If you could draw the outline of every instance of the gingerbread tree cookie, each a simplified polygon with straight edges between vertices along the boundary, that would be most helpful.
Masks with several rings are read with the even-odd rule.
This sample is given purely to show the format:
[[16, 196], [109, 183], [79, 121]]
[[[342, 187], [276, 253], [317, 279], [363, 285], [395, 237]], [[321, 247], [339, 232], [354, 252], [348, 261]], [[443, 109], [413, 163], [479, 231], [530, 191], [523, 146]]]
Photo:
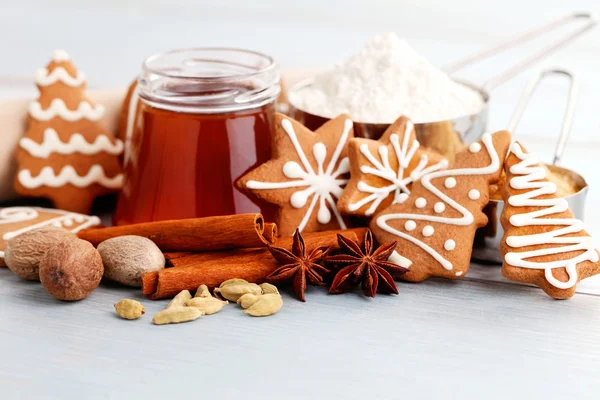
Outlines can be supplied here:
[[500, 250], [504, 257], [502, 272], [505, 277], [518, 282], [534, 284], [544, 290], [550, 296], [560, 299], [568, 298], [574, 295], [577, 283], [584, 278], [600, 273], [599, 253], [594, 246], [592, 238], [584, 229], [583, 222], [575, 218], [568, 205], [567, 200], [557, 195], [557, 186], [546, 178], [547, 171], [534, 155], [530, 154], [518, 142], [513, 144], [505, 166], [507, 181], [503, 188], [504, 206], [501, 217], [501, 222], [505, 231]]
[[102, 127], [101, 120], [104, 110], [101, 105], [95, 106], [85, 95], [85, 76], [74, 67], [65, 51], [56, 51], [52, 60], [45, 69], [38, 69], [35, 78], [41, 96], [29, 106], [28, 129], [19, 143], [16, 155], [19, 168], [15, 181], [15, 189], [22, 195], [50, 198], [57, 208], [77, 212], [88, 213], [95, 197], [121, 189], [123, 177], [118, 157], [123, 152], [123, 143], [113, 137]]
[[413, 183], [412, 192], [404, 202], [390, 206], [375, 216], [371, 222], [371, 228], [380, 243], [397, 241], [396, 251], [391, 255], [389, 260], [409, 269], [400, 279], [416, 282], [424, 280], [431, 276], [437, 276], [454, 279], [463, 277], [468, 270], [476, 229], [487, 224], [487, 216], [481, 211], [489, 201], [488, 189], [490, 184], [498, 181], [510, 142], [510, 134], [506, 131], [501, 131], [494, 134], [484, 134], [481, 140], [472, 144], [456, 155], [456, 160], [448, 170], [435, 171], [425, 175], [420, 180]]
[[278, 206], [277, 224], [281, 235], [286, 236], [292, 235], [297, 227], [300, 231], [309, 232], [343, 228], [347, 227], [336, 205], [348, 180], [349, 164], [347, 156], [347, 142], [353, 135], [352, 122], [347, 115], [342, 115], [326, 123], [314, 133], [298, 122], [282, 114], [275, 114], [275, 129], [272, 142], [272, 159], [246, 174], [236, 182], [237, 188], [267, 202]]
[[350, 140], [348, 146], [348, 155], [350, 163], [350, 180], [343, 193], [338, 203], [338, 207], [343, 213], [364, 216], [371, 216], [392, 204], [401, 203], [408, 197], [412, 183], [428, 173], [446, 168], [449, 162], [436, 152], [421, 148], [417, 140], [413, 123], [407, 117], [400, 117], [387, 129], [379, 140], [356, 138]]

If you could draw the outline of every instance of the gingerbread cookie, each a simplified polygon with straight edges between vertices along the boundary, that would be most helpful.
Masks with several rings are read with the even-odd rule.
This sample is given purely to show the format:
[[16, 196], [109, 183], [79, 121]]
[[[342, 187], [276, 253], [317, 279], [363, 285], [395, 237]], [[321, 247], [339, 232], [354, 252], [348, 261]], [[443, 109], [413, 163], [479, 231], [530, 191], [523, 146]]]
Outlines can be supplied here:
[[424, 280], [431, 276], [437, 276], [454, 279], [463, 277], [468, 270], [476, 229], [487, 224], [487, 216], [481, 211], [489, 201], [488, 189], [490, 184], [498, 181], [510, 142], [510, 134], [506, 131], [501, 131], [494, 134], [484, 134], [481, 140], [472, 144], [456, 155], [456, 160], [448, 170], [435, 171], [425, 175], [420, 180], [413, 183], [412, 192], [402, 203], [392, 205], [375, 216], [371, 222], [371, 228], [380, 244], [397, 241], [396, 250], [389, 260], [409, 269], [400, 279], [416, 282]]
[[401, 203], [408, 197], [412, 183], [428, 173], [447, 168], [448, 162], [439, 153], [421, 148], [417, 140], [413, 123], [407, 117], [399, 117], [385, 132], [379, 140], [356, 138], [350, 140], [348, 146], [348, 155], [350, 163], [350, 179], [338, 203], [338, 208], [342, 213], [369, 217], [382, 210], [391, 204]]
[[[141, 139], [140, 135], [134, 135], [136, 126], [139, 122], [139, 118], [141, 117], [139, 91], [137, 78], [130, 85], [123, 101], [117, 137], [124, 143], [123, 162], [124, 169], [131, 161], [131, 157], [135, 157], [135, 153], [132, 153], [131, 149], [134, 144], [138, 145]], [[133, 160], [134, 165], [137, 160]]]
[[342, 115], [328, 122], [316, 131], [312, 132], [300, 123], [283, 114], [275, 114], [275, 129], [272, 141], [272, 159], [246, 174], [236, 182], [236, 186], [242, 191], [279, 207], [277, 219], [280, 234], [284, 236], [292, 235], [297, 228], [305, 232], [309, 232], [333, 229], [346, 228], [346, 224], [337, 208], [336, 204], [348, 180], [349, 164], [347, 154], [347, 142], [353, 135], [353, 124], [347, 115]]
[[33, 207], [8, 207], [6, 208], [0, 208], [0, 265], [4, 266], [3, 258], [6, 245], [9, 240], [22, 234], [38, 228], [53, 226], [67, 229], [74, 233], [87, 228], [100, 225], [101, 221], [98, 217], [85, 215], [53, 209]]
[[65, 51], [55, 51], [53, 59], [46, 68], [37, 71], [35, 79], [40, 92], [40, 98], [29, 105], [28, 129], [19, 143], [16, 153], [16, 157], [19, 169], [14, 183], [16, 191], [21, 195], [51, 198], [56, 207], [64, 210], [88, 213], [95, 197], [121, 189], [123, 177], [118, 157], [123, 152], [123, 143], [107, 132], [100, 123], [104, 110], [101, 105], [95, 106], [85, 95], [85, 76], [74, 67]]
[[534, 155], [528, 153], [517, 141], [511, 147], [511, 152], [505, 164], [507, 183], [503, 188], [505, 205], [500, 218], [505, 231], [500, 249], [504, 259], [502, 272], [505, 277], [518, 282], [534, 284], [556, 299], [568, 298], [574, 295], [577, 283], [581, 280], [596, 274], [600, 273], [599, 253], [594, 246], [592, 238], [584, 229], [583, 222], [575, 218], [568, 205], [567, 200], [557, 195], [557, 185], [548, 180], [546, 169]]

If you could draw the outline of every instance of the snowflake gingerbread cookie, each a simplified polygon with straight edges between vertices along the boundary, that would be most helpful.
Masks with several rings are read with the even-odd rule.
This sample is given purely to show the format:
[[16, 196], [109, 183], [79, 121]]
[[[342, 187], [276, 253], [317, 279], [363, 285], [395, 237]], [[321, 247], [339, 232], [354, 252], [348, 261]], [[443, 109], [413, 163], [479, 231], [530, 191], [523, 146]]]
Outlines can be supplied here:
[[280, 235], [285, 236], [292, 235], [297, 228], [301, 231], [308, 232], [346, 228], [346, 224], [337, 208], [336, 203], [348, 181], [349, 165], [347, 154], [347, 142], [353, 135], [353, 124], [347, 115], [342, 115], [326, 123], [314, 133], [298, 122], [282, 114], [275, 114], [275, 129], [272, 142], [272, 159], [240, 178], [235, 184], [240, 190], [279, 207], [277, 219]]
[[75, 68], [66, 52], [62, 51], [55, 51], [53, 59], [45, 69], [40, 69], [36, 72], [35, 80], [40, 92], [40, 97], [29, 105], [28, 128], [20, 142], [16, 152], [16, 157], [19, 168], [14, 184], [17, 192], [22, 195], [50, 198], [57, 208], [75, 212], [88, 213], [95, 197], [121, 189], [123, 182], [123, 176], [118, 157], [123, 151], [123, 143], [108, 133], [100, 123], [105, 109], [100, 105], [95, 105], [85, 97], [85, 75]]
[[584, 229], [583, 222], [575, 218], [569, 207], [567, 200], [557, 195], [557, 185], [547, 179], [547, 170], [534, 155], [527, 152], [517, 141], [511, 147], [511, 151], [505, 165], [507, 181], [503, 188], [504, 206], [501, 217], [501, 222], [505, 231], [500, 250], [504, 258], [502, 273], [506, 278], [519, 282], [533, 284], [541, 288], [552, 297], [560, 299], [568, 298], [574, 295], [577, 282], [600, 272], [599, 254], [590, 236]]
[[417, 140], [413, 123], [407, 117], [399, 117], [385, 132], [379, 140], [356, 138], [350, 140], [348, 146], [348, 155], [350, 163], [350, 179], [338, 203], [338, 208], [345, 214], [370, 217], [390, 205], [403, 202], [408, 196], [413, 182], [431, 172], [447, 168], [448, 164], [447, 160], [434, 151], [423, 149]]
[[74, 233], [87, 228], [100, 225], [101, 221], [98, 217], [85, 215], [53, 209], [34, 207], [8, 207], [6, 208], [0, 208], [0, 265], [3, 265], [4, 252], [8, 241], [22, 234], [35, 229], [53, 226], [63, 228], [69, 230]]
[[501, 131], [494, 134], [484, 134], [481, 140], [472, 144], [456, 155], [456, 160], [449, 169], [431, 172], [423, 176], [420, 181], [414, 182], [411, 193], [403, 202], [391, 205], [373, 218], [370, 226], [380, 243], [397, 241], [396, 251], [391, 255], [389, 260], [409, 270], [400, 279], [416, 282], [424, 280], [431, 276], [436, 276], [454, 279], [463, 277], [468, 271], [476, 229], [487, 224], [487, 216], [481, 211], [489, 201], [489, 184], [498, 181], [511, 139], [508, 131]]

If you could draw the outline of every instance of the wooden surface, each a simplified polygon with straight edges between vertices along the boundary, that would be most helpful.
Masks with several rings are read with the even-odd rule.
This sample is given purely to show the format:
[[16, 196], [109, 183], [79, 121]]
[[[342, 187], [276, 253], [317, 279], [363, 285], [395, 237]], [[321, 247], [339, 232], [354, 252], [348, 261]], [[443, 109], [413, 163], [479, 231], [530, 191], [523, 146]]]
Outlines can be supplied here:
[[[367, 299], [356, 293], [329, 297], [323, 289], [309, 288], [306, 304], [296, 301], [285, 291], [283, 309], [273, 317], [261, 319], [248, 318], [233, 304], [217, 314], [183, 325], [153, 327], [151, 317], [167, 303], [143, 300], [138, 291], [105, 283], [85, 301], [67, 304], [52, 300], [39, 284], [22, 281], [0, 268], [0, 399], [147, 399], [182, 398], [239, 399], [423, 399], [446, 398], [471, 399], [573, 399], [596, 398], [600, 392], [600, 277], [583, 282], [577, 295], [569, 301], [553, 301], [538, 289], [506, 282], [495, 267], [475, 266], [462, 281], [433, 280], [419, 284], [399, 283], [400, 295]], [[30, 74], [45, 63], [54, 48], [65, 48], [89, 77], [90, 87], [124, 87], [137, 72], [142, 59], [153, 52], [179, 47], [212, 45], [248, 47], [275, 55], [285, 69], [328, 66], [355, 51], [377, 32], [396, 31], [437, 65], [443, 65], [519, 31], [573, 9], [597, 8], [596, 0], [505, 1], [475, 8], [472, 1], [345, 1], [344, 5], [318, 0], [291, 2], [277, 0], [200, 2], [189, 0], [131, 2], [113, 1], [78, 3], [69, 0], [0, 2], [0, 34], [4, 56], [0, 68], [0, 98], [35, 95]], [[582, 173], [590, 185], [585, 224], [593, 235], [600, 238], [600, 176], [596, 173], [600, 149], [598, 107], [600, 30], [596, 30], [549, 60], [546, 65], [572, 68], [582, 80], [580, 103], [563, 165]], [[539, 91], [517, 134], [529, 149], [550, 160], [559, 126], [566, 89], [563, 82], [551, 80]], [[532, 70], [494, 91], [490, 105], [490, 130], [503, 129]], [[480, 83], [514, 59], [540, 47], [541, 41], [461, 73], [471, 81]], [[148, 312], [140, 321], [120, 321], [113, 312], [113, 304], [125, 296], [142, 300]]]

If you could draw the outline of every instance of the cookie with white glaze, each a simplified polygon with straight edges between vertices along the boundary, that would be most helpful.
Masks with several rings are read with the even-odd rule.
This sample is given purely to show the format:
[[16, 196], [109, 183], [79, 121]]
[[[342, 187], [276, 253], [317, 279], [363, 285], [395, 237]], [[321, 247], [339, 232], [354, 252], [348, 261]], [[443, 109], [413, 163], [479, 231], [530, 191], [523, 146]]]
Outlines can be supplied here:
[[102, 126], [103, 106], [94, 104], [85, 94], [85, 75], [74, 66], [66, 52], [62, 51], [55, 51], [52, 61], [44, 68], [39, 69], [34, 77], [40, 92], [39, 98], [31, 103], [28, 111], [27, 130], [19, 142], [15, 155], [19, 168], [14, 182], [15, 190], [23, 196], [42, 197], [50, 199], [56, 208], [81, 213], [89, 213], [95, 197], [117, 191], [123, 186], [123, 175], [118, 157], [123, 151], [123, 143], [114, 137]]
[[537, 285], [553, 298], [562, 299], [573, 297], [577, 283], [583, 279], [600, 273], [600, 258], [591, 236], [585, 231], [583, 222], [575, 218], [569, 207], [567, 200], [557, 195], [557, 185], [547, 178], [547, 171], [537, 158], [516, 141], [511, 147], [511, 151], [505, 164], [507, 180], [503, 188], [504, 207], [501, 216], [501, 223], [504, 229], [504, 235], [500, 249], [504, 259], [502, 273], [507, 278], [514, 281]]
[[411, 193], [400, 203], [391, 205], [375, 216], [370, 225], [379, 243], [397, 242], [396, 249], [389, 260], [409, 269], [399, 278], [407, 281], [418, 282], [433, 276], [455, 279], [462, 278], [469, 269], [471, 254], [476, 230], [486, 224], [488, 219], [482, 210], [489, 202], [489, 185], [498, 181], [511, 139], [508, 131], [501, 131], [494, 134], [484, 134], [481, 140], [472, 144], [457, 154], [455, 161], [447, 170], [435, 171], [425, 175], [418, 181], [414, 182]]
[[350, 140], [348, 146], [348, 154], [350, 165], [350, 179], [338, 203], [338, 207], [343, 214], [371, 217], [388, 206], [400, 202], [409, 195], [412, 183], [428, 173], [447, 168], [449, 162], [437, 152], [421, 147], [417, 140], [414, 125], [411, 120], [405, 117], [400, 117], [393, 124], [389, 126], [379, 140], [356, 138]]
[[74, 233], [87, 228], [101, 225], [100, 219], [95, 216], [91, 216], [54, 209], [35, 207], [8, 207], [4, 208], [0, 208], [0, 266], [4, 266], [4, 252], [8, 241], [24, 233], [29, 232], [35, 229], [49, 227], [58, 227], [66, 229]]
[[348, 226], [337, 207], [337, 202], [348, 180], [349, 164], [347, 153], [347, 143], [353, 136], [353, 123], [347, 115], [342, 115], [326, 123], [314, 132], [286, 115], [275, 114], [275, 127], [272, 140], [272, 159], [241, 177], [236, 183], [237, 188], [257, 199], [276, 205], [278, 209], [276, 220], [281, 236], [291, 236], [297, 228], [304, 232], [311, 232], [335, 229], [344, 229]]

